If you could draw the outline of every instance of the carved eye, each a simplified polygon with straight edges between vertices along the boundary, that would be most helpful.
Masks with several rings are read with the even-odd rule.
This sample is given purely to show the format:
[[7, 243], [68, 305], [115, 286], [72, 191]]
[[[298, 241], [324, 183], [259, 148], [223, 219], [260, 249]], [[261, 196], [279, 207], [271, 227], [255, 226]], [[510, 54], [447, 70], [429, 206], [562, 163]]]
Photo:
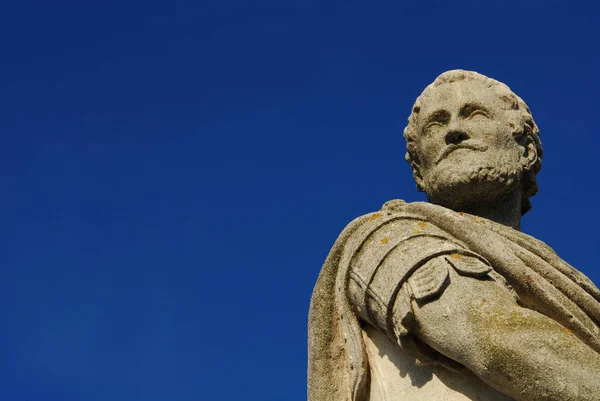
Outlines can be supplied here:
[[491, 118], [486, 108], [476, 103], [467, 103], [461, 107], [459, 114], [460, 117], [466, 119], [471, 119], [484, 117], [485, 118]]
[[441, 123], [437, 121], [432, 121], [425, 126], [425, 132], [427, 133], [435, 131], [437, 128], [442, 127], [442, 123]]
[[445, 110], [438, 110], [431, 115], [427, 118], [426, 123], [423, 129], [423, 133], [428, 133], [436, 131], [440, 127], [442, 127], [450, 121], [450, 113]]
[[489, 115], [484, 110], [480, 109], [475, 109], [468, 115], [467, 119], [472, 119], [478, 117], [476, 116], [481, 116], [485, 118], [489, 118]]

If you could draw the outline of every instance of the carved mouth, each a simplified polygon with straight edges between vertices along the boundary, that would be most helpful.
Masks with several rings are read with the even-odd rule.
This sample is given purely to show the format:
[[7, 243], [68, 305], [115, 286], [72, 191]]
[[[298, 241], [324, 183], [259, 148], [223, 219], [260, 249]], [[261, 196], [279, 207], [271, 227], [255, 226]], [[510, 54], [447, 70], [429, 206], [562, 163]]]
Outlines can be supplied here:
[[484, 152], [488, 149], [489, 146], [475, 143], [463, 143], [465, 144], [455, 145], [453, 144], [448, 146], [443, 152], [441, 156], [437, 159], [436, 165], [440, 163], [444, 159], [451, 153], [459, 149], [467, 149]]

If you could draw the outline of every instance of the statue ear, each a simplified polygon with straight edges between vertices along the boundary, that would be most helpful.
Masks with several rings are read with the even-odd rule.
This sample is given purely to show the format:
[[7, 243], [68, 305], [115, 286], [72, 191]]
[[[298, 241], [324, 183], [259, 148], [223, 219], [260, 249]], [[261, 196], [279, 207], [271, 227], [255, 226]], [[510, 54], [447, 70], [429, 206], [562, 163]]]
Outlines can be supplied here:
[[526, 128], [526, 132], [524, 134], [524, 142], [526, 143], [522, 144], [523, 150], [522, 160], [524, 168], [527, 170], [531, 170], [533, 166], [534, 166], [538, 159], [537, 149], [531, 133], [530, 134]]

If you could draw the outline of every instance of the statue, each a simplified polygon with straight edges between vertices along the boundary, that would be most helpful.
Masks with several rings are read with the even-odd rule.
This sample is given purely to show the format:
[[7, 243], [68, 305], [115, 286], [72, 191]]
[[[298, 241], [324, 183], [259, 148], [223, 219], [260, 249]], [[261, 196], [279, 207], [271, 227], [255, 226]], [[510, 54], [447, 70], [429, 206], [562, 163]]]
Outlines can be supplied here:
[[385, 203], [381, 210], [357, 218], [347, 226], [336, 241], [324, 265], [313, 292], [309, 316], [308, 400], [312, 401], [519, 400], [600, 400], [600, 290], [585, 276], [558, 257], [546, 244], [520, 232], [520, 218], [532, 207], [529, 198], [537, 192], [536, 175], [541, 168], [542, 150], [538, 129], [526, 104], [502, 83], [475, 72], [456, 70], [441, 74], [417, 99], [404, 132], [407, 145], [406, 160], [411, 164], [418, 190], [425, 191], [430, 202], [406, 203], [398, 199]]

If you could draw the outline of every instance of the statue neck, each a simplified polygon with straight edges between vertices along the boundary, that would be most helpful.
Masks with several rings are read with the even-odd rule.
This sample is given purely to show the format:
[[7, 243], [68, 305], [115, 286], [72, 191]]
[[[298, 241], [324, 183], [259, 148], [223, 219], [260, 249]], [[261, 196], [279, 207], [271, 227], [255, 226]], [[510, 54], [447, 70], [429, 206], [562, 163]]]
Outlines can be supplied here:
[[521, 188], [517, 189], [508, 194], [491, 201], [474, 202], [467, 205], [455, 207], [454, 211], [463, 212], [482, 217], [504, 225], [520, 231], [521, 209]]

